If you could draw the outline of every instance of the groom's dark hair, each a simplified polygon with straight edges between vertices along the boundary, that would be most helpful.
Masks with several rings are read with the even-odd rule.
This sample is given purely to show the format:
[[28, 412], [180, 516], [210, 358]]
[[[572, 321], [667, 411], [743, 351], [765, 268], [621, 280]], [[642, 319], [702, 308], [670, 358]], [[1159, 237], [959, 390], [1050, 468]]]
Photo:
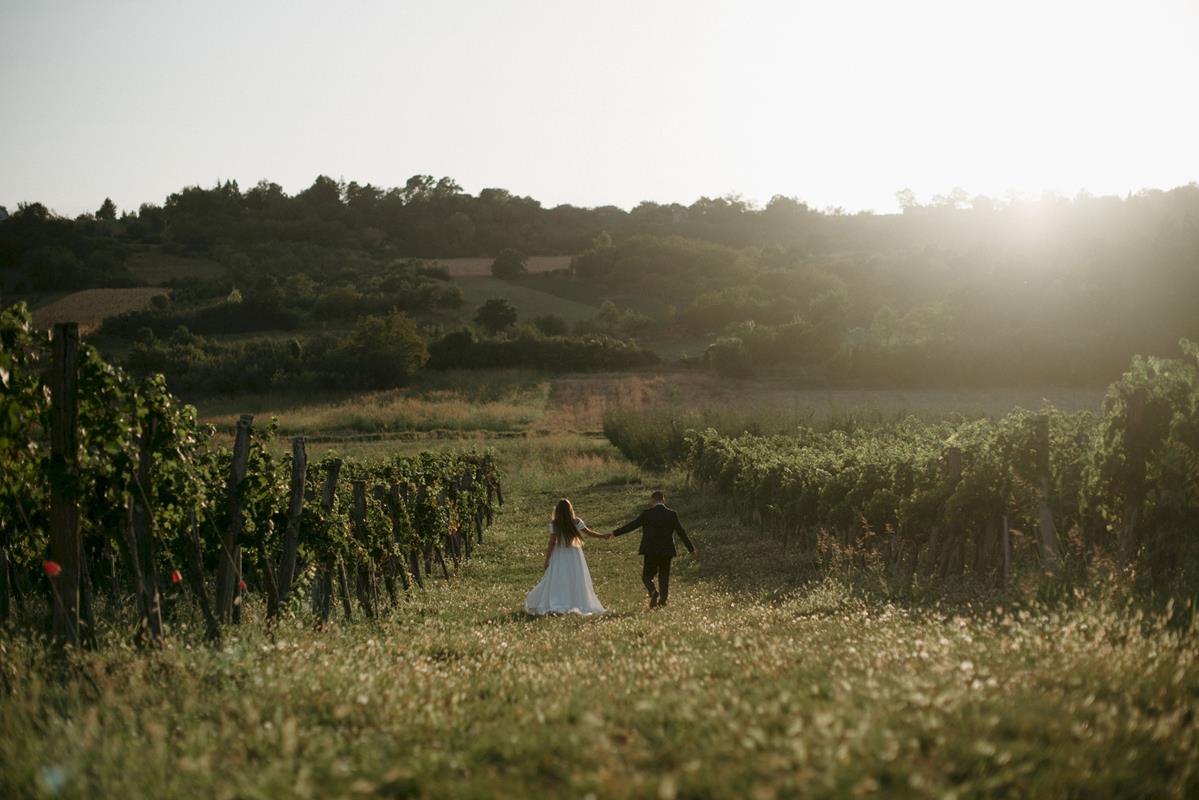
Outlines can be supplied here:
[[651, 498], [655, 503], [659, 502], [663, 502], [665, 500], [665, 496], [663, 492], [658, 489], [651, 494]]

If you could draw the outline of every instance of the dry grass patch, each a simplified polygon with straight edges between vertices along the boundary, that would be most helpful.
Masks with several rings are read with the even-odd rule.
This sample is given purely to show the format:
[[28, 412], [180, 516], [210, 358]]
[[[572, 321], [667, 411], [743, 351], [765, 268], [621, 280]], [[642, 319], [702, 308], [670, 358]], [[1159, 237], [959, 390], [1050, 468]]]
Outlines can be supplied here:
[[[531, 394], [502, 400], [470, 400], [450, 391], [437, 391], [414, 397], [402, 389], [363, 394], [343, 400], [290, 408], [283, 412], [273, 411], [259, 412], [264, 416], [279, 415], [279, 431], [286, 434], [319, 433], [378, 433], [406, 431], [458, 430], [511, 431], [524, 429], [544, 414], [544, 399]], [[220, 412], [207, 415], [204, 421], [223, 427], [235, 425], [241, 411], [229, 406]]]
[[60, 322], [78, 322], [82, 333], [87, 333], [97, 328], [105, 318], [129, 311], [140, 310], [148, 306], [154, 296], [168, 294], [165, 289], [150, 287], [115, 289], [91, 289], [71, 293], [33, 311], [33, 323], [40, 328], [46, 328]]

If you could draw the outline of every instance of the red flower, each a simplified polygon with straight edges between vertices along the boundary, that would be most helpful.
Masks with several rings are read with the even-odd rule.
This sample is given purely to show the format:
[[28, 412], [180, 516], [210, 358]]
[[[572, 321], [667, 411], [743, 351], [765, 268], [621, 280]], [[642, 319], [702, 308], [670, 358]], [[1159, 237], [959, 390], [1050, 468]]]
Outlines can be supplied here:
[[182, 576], [179, 570], [176, 569], [171, 572], [171, 579], [172, 583], [180, 583], [182, 580]]
[[62, 569], [61, 565], [54, 561], [50, 560], [43, 561], [43, 568], [48, 577], [52, 578], [57, 576], [61, 573]]
[[247, 586], [247, 585], [244, 580], [243, 581], [239, 581], [238, 586], [239, 590], [244, 591], [246, 590]]

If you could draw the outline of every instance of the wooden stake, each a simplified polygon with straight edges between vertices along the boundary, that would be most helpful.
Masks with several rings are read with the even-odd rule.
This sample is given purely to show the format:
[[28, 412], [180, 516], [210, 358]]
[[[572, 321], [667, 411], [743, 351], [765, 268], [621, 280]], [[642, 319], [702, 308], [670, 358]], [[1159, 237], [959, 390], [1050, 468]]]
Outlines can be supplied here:
[[356, 591], [360, 605], [368, 619], [375, 619], [375, 611], [373, 599], [374, 589], [374, 577], [369, 554], [369, 542], [366, 525], [366, 499], [365, 480], [353, 480], [352, 487], [354, 508], [353, 513], [353, 525], [356, 537], [367, 558], [359, 561], [356, 572]]
[[307, 463], [304, 437], [293, 437], [292, 444], [293, 451], [289, 506], [278, 575], [278, 588], [280, 605], [285, 606], [289, 600], [296, 567], [300, 526], [302, 516]]
[[1050, 470], [1049, 463], [1049, 417], [1042, 413], [1036, 419], [1036, 447], [1038, 486], [1038, 511], [1042, 564], [1048, 571], [1056, 572], [1059, 561], [1057, 534], [1049, 501]]
[[59, 574], [50, 578], [53, 601], [53, 631], [59, 646], [76, 646], [79, 642], [79, 613], [81, 542], [81, 525], [77, 490], [79, 434], [78, 429], [78, 375], [79, 331], [77, 323], [59, 323], [54, 328], [51, 386], [50, 522], [50, 559], [61, 567]]
[[239, 540], [243, 525], [243, 505], [240, 494], [240, 487], [245, 478], [248, 459], [250, 432], [254, 416], [246, 414], [241, 416], [237, 424], [231, 468], [226, 490], [230, 512], [230, 522], [222, 538], [217, 579], [217, 614], [222, 621], [228, 621], [234, 617], [233, 601], [241, 575], [239, 567]]
[[189, 583], [199, 605], [206, 624], [206, 637], [212, 646], [220, 646], [220, 623], [211, 606], [204, 579], [203, 558], [200, 539], [198, 517], [194, 509], [190, 514], [190, 536], [191, 542], [190, 555], [191, 567], [189, 571]]
[[140, 572], [140, 589], [143, 595], [141, 607], [144, 611], [144, 634], [148, 636], [149, 643], [155, 646], [161, 645], [162, 632], [161, 593], [159, 587], [156, 546], [153, 534], [153, 518], [147, 495], [153, 463], [153, 439], [157, 427], [155, 419], [149, 418], [139, 437], [139, 452], [131, 520], [134, 544]]

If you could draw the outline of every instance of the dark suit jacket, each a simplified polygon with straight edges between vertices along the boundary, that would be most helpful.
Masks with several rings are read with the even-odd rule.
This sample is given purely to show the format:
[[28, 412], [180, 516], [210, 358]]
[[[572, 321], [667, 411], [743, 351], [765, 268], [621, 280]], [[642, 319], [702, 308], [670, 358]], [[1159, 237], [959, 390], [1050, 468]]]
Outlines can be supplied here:
[[681, 524], [677, 513], [663, 504], [657, 504], [643, 512], [633, 521], [615, 530], [614, 535], [619, 536], [639, 528], [643, 529], [642, 537], [638, 553], [643, 555], [662, 557], [674, 557], [677, 553], [674, 542], [674, 535], [676, 531], [689, 552], [694, 552], [695, 549]]

